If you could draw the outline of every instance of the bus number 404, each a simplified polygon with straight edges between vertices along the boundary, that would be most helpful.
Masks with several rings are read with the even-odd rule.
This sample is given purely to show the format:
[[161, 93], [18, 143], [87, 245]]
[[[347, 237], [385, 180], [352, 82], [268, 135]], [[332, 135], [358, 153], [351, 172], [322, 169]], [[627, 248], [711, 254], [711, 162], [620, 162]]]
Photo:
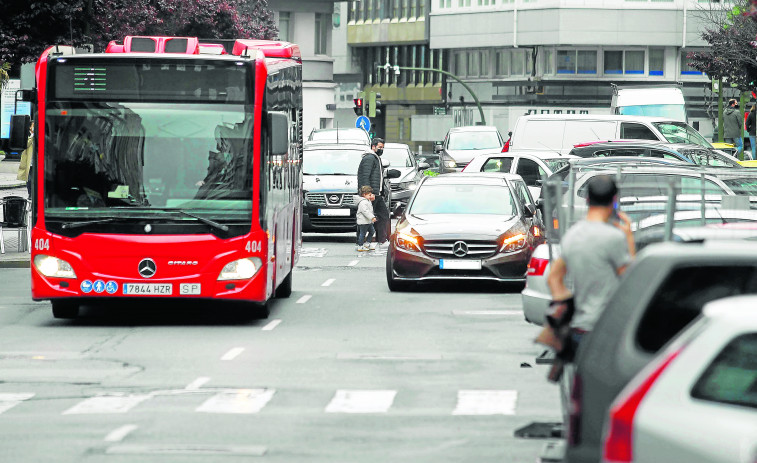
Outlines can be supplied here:
[[50, 246], [49, 239], [39, 239], [35, 240], [34, 245], [35, 250], [49, 250]]
[[245, 246], [245, 250], [248, 252], [252, 252], [253, 253], [262, 251], [262, 246], [261, 241], [248, 241]]

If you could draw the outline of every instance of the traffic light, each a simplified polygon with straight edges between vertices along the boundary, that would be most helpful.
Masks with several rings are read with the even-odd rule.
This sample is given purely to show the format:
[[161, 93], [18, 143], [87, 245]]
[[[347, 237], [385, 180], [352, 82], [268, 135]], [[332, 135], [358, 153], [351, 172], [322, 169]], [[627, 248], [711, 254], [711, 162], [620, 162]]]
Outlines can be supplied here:
[[377, 117], [381, 116], [381, 104], [378, 100], [381, 98], [381, 94], [374, 92], [370, 92], [369, 96], [368, 113], [369, 117]]
[[363, 99], [361, 98], [354, 98], [353, 100], [354, 104], [354, 108], [353, 108], [356, 115], [359, 116], [363, 115]]

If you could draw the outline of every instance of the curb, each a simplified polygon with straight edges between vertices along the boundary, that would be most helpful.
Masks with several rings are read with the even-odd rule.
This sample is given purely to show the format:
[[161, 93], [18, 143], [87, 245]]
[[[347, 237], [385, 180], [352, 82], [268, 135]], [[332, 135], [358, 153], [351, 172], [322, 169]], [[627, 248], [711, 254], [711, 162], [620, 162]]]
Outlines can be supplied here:
[[23, 188], [21, 187], [26, 187], [26, 182], [17, 182], [19, 183], [4, 184], [0, 185], [0, 190], [12, 189]]
[[21, 259], [15, 258], [17, 259], [0, 260], [0, 269], [17, 268], [30, 268], [30, 259]]

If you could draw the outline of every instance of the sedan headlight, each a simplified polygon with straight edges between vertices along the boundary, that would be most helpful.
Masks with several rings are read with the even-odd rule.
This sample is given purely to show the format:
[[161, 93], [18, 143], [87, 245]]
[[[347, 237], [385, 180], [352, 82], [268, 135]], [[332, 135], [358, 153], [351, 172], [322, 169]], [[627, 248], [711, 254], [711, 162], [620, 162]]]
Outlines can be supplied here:
[[499, 252], [512, 252], [517, 251], [523, 248], [527, 245], [527, 235], [526, 230], [521, 226], [517, 225], [509, 230], [502, 238], [502, 245]]
[[41, 274], [47, 277], [68, 278], [76, 278], [76, 275], [71, 265], [65, 261], [52, 256], [42, 255], [36, 255], [34, 258], [34, 266]]
[[244, 280], [252, 278], [258, 272], [262, 265], [261, 259], [256, 257], [250, 257], [233, 261], [225, 265], [218, 276], [218, 280]]
[[413, 190], [417, 188], [417, 183], [413, 181], [409, 181], [407, 182], [401, 182], [400, 181], [399, 186], [401, 190]]
[[446, 166], [450, 168], [455, 168], [456, 166], [456, 165], [455, 161], [451, 160], [447, 160], [449, 161], [445, 161]]
[[395, 239], [395, 243], [398, 248], [406, 250], [420, 252], [419, 237], [400, 232], [397, 232]]

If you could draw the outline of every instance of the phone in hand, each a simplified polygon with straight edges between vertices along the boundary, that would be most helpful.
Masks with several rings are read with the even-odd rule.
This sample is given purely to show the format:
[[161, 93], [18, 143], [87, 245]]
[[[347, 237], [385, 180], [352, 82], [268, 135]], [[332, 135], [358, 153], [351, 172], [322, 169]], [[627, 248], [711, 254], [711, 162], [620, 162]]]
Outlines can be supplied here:
[[619, 209], [619, 205], [617, 199], [613, 204], [613, 208], [611, 213], [610, 220], [611, 222], [620, 223], [621, 219], [618, 213]]

